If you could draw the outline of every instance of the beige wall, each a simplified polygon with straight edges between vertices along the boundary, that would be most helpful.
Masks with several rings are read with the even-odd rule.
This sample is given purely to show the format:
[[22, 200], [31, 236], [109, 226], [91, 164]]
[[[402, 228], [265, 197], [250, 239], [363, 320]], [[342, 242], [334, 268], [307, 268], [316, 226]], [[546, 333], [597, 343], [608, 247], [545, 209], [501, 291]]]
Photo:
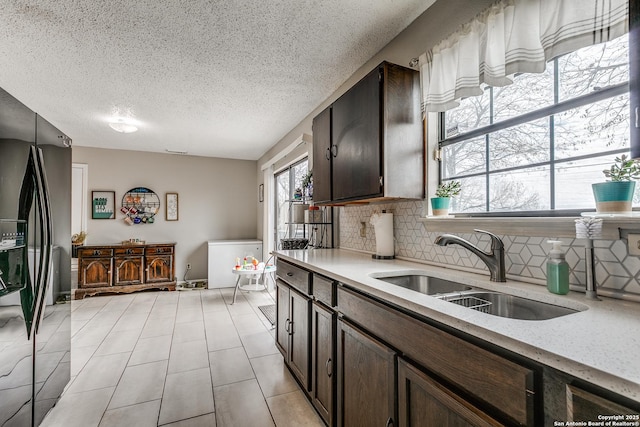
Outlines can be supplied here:
[[[315, 116], [333, 102], [382, 61], [386, 61], [407, 66], [412, 58], [417, 57], [445, 38], [463, 24], [472, 20], [475, 16], [491, 4], [495, 0], [438, 0], [393, 40], [351, 76], [344, 76], [345, 82], [304, 119], [258, 160], [258, 170], [266, 160], [274, 157], [304, 133], [312, 134], [312, 121]], [[262, 230], [262, 206], [259, 206], [258, 227]], [[258, 177], [259, 183], [263, 182], [262, 173]], [[308, 152], [312, 151], [311, 144], [307, 144]]]
[[[161, 202], [160, 210], [153, 224], [127, 225], [121, 220], [125, 217], [118, 211], [116, 220], [92, 220], [89, 209], [87, 222], [88, 244], [115, 243], [134, 237], [149, 242], [176, 242], [176, 276], [182, 281], [187, 262], [193, 264], [188, 279], [207, 278], [207, 241], [219, 239], [258, 239], [256, 206], [257, 196], [256, 162], [237, 160], [117, 150], [110, 150], [82, 147], [73, 147], [73, 163], [88, 163], [88, 201], [92, 190], [112, 190], [116, 192], [116, 207], [120, 206], [123, 195], [130, 189], [136, 187], [146, 187], [157, 193]], [[179, 196], [179, 221], [165, 221], [165, 192], [177, 192]]]

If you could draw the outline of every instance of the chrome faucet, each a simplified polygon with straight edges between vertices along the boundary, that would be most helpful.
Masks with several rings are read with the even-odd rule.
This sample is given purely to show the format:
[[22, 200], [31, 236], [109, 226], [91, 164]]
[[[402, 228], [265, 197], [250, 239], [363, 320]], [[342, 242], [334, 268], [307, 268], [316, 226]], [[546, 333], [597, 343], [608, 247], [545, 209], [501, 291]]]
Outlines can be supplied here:
[[504, 244], [500, 238], [492, 233], [483, 230], [475, 229], [474, 231], [489, 235], [491, 239], [491, 248], [490, 252], [484, 252], [476, 246], [464, 239], [455, 235], [448, 234], [444, 234], [437, 237], [434, 242], [441, 246], [446, 246], [452, 244], [457, 244], [467, 249], [477, 255], [487, 266], [490, 272], [490, 280], [497, 282], [506, 282], [504, 248]]

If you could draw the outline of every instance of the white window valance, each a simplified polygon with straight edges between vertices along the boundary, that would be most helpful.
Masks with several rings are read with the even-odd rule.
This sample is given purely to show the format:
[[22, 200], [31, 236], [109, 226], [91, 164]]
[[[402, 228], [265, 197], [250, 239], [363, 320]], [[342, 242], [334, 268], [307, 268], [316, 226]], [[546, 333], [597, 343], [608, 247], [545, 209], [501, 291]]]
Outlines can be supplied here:
[[517, 73], [539, 73], [544, 71], [547, 61], [580, 48], [612, 40], [628, 32], [628, 0], [500, 0], [419, 58], [423, 96], [423, 110], [428, 111], [443, 111], [459, 106], [459, 99], [482, 94], [482, 85], [503, 86], [512, 83], [512, 76]]

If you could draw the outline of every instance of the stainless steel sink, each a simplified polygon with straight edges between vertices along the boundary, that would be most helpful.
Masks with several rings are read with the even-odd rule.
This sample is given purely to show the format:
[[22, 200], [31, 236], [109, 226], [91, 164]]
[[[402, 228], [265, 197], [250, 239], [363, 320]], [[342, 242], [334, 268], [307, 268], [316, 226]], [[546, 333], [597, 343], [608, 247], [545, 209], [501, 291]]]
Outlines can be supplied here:
[[485, 291], [474, 291], [440, 296], [440, 299], [470, 308], [485, 313], [501, 317], [525, 320], [546, 320], [578, 312], [578, 310], [568, 308], [502, 293]]
[[473, 289], [472, 287], [458, 282], [433, 277], [426, 275], [411, 274], [409, 275], [392, 276], [382, 277], [375, 277], [378, 279], [401, 287], [429, 295], [445, 294], [453, 292], [468, 291]]
[[463, 283], [434, 277], [423, 274], [385, 275], [384, 273], [372, 277], [398, 286], [485, 313], [500, 317], [524, 320], [543, 320], [550, 319], [579, 312], [578, 310], [498, 292], [475, 288]]

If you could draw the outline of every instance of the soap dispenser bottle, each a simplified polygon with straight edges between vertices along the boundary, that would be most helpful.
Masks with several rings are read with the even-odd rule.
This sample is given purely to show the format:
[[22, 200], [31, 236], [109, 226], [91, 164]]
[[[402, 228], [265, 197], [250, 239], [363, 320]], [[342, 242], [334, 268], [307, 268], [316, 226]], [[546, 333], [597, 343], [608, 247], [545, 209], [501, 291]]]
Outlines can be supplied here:
[[549, 240], [548, 243], [552, 244], [552, 246], [547, 263], [547, 287], [550, 292], [557, 294], [564, 295], [569, 292], [569, 266], [565, 259], [565, 255], [562, 249], [562, 242], [557, 240]]

